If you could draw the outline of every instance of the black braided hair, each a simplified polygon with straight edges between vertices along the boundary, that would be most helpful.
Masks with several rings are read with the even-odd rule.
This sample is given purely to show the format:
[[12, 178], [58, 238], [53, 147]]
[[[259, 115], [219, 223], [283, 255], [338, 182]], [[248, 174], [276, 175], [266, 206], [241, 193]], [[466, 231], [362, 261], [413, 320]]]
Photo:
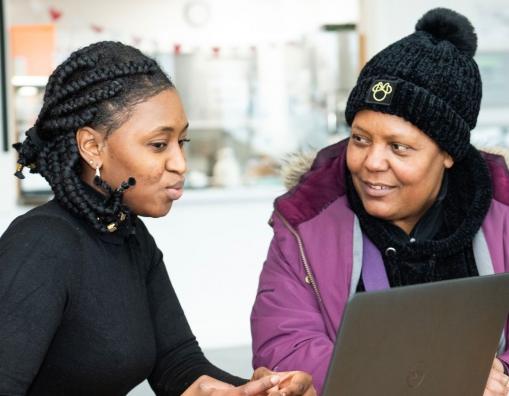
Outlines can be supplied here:
[[82, 160], [76, 143], [76, 133], [78, 129], [87, 126], [103, 131], [107, 135], [127, 121], [134, 106], [163, 91], [173, 87], [172, 82], [154, 60], [144, 55], [137, 49], [119, 42], [103, 41], [82, 48], [74, 52], [54, 70], [47, 83], [42, 108], [33, 127], [28, 130], [24, 141], [13, 145], [19, 154], [16, 176], [23, 179], [22, 167], [29, 167], [31, 173], [39, 173], [47, 180], [53, 191], [56, 199], [67, 209], [90, 222], [100, 232], [114, 232], [119, 222], [130, 215], [130, 211], [122, 202], [123, 192], [130, 187], [135, 185], [135, 178], [130, 178], [114, 189], [98, 176], [93, 182], [105, 192], [106, 198], [102, 201], [97, 200], [85, 187], [81, 178]]

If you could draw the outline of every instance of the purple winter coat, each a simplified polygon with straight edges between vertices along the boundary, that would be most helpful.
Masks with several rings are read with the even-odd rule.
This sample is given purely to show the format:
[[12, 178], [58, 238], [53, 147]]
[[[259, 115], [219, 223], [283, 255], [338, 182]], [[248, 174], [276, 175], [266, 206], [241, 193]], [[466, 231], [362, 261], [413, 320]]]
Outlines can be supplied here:
[[[343, 311], [350, 296], [354, 294], [362, 270], [363, 248], [367, 238], [362, 235], [357, 218], [349, 207], [345, 192], [346, 140], [324, 149], [319, 153], [311, 168], [300, 180], [299, 184], [275, 201], [275, 209], [270, 221], [275, 233], [260, 277], [258, 291], [251, 317], [251, 325], [253, 341], [253, 367], [266, 366], [275, 370], [302, 370], [312, 374], [315, 387], [321, 393]], [[480, 230], [472, 243], [479, 275], [509, 271], [509, 172], [503, 157], [492, 154], [482, 153], [489, 167], [493, 182], [493, 201]], [[500, 358], [509, 364], [509, 350], [504, 346]], [[375, 259], [383, 262], [380, 254]], [[506, 324], [505, 338], [509, 337]]]

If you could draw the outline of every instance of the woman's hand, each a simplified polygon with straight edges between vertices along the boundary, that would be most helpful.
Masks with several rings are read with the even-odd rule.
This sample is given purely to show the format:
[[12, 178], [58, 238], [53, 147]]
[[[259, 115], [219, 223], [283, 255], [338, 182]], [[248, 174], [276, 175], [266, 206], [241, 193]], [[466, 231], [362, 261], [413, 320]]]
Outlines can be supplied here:
[[483, 396], [509, 396], [509, 377], [504, 372], [504, 367], [499, 359], [495, 358], [492, 365], [489, 375], [485, 390]]
[[268, 368], [261, 367], [254, 372], [250, 382], [238, 387], [226, 383], [205, 375], [198, 378], [181, 396], [258, 396], [262, 395], [279, 396], [317, 396], [316, 391], [312, 383], [312, 377], [308, 374], [300, 371], [282, 372], [274, 372], [267, 369]]
[[269, 390], [268, 395], [276, 392], [282, 395], [289, 396], [316, 396], [317, 394], [312, 382], [312, 378], [310, 374], [300, 371], [278, 372], [271, 371], [264, 367], [260, 367], [253, 372], [252, 380], [256, 380], [276, 375], [280, 377], [280, 382], [275, 386]]
[[[278, 385], [281, 379], [278, 375], [272, 375], [264, 376], [258, 379], [249, 382], [241, 386], [237, 387], [226, 383], [205, 375], [203, 375], [196, 380], [193, 384], [186, 389], [182, 396], [253, 396], [266, 394], [273, 388]], [[278, 395], [277, 391], [274, 396]]]

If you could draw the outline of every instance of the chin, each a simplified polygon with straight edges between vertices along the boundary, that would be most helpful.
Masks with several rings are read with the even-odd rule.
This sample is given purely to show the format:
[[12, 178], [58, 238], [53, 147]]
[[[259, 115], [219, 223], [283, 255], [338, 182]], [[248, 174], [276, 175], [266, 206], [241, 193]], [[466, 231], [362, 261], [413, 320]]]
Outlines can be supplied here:
[[391, 220], [394, 216], [394, 215], [393, 211], [388, 208], [387, 208], [382, 205], [366, 205], [364, 204], [365, 209], [368, 214], [374, 217], [384, 220]]
[[156, 207], [144, 208], [140, 208], [140, 210], [138, 210], [132, 211], [136, 214], [140, 216], [147, 217], [157, 218], [166, 216], [169, 212], [172, 206], [172, 202], [170, 200], [170, 203]]

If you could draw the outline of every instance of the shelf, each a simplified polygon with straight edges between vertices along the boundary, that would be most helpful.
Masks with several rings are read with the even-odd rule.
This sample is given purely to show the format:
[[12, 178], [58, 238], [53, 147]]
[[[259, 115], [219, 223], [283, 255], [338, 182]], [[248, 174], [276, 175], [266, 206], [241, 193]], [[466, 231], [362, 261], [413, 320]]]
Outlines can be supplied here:
[[45, 87], [47, 83], [48, 79], [48, 76], [29, 76], [17, 75], [12, 77], [11, 82], [13, 86], [18, 87], [30, 86], [39, 87]]

